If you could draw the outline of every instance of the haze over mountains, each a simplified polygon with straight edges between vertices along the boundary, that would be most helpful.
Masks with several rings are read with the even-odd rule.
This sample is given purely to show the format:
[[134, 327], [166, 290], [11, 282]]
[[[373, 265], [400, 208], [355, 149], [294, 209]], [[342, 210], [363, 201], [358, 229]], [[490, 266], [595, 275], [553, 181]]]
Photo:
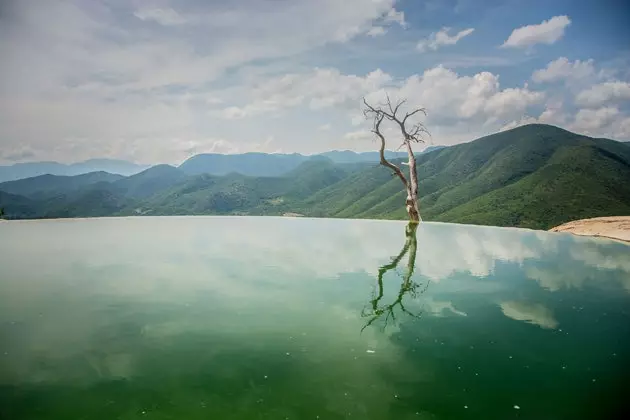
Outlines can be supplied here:
[[[158, 165], [127, 177], [103, 172], [71, 176], [44, 175], [0, 184], [0, 204], [9, 218], [36, 218], [147, 215], [279, 215], [297, 213], [307, 216], [332, 217], [405, 219], [404, 196], [399, 180], [377, 162], [377, 153], [355, 154], [344, 152], [332, 152], [315, 156], [250, 154], [238, 155], [197, 155], [178, 167]], [[546, 229], [574, 219], [601, 216], [630, 214], [630, 145], [616, 141], [586, 137], [550, 125], [532, 124], [478, 139], [468, 143], [417, 154], [421, 213], [425, 220], [538, 228]], [[407, 160], [393, 155], [395, 161]]]
[[[308, 155], [292, 154], [245, 153], [228, 155], [222, 154], [201, 154], [191, 157], [179, 166], [185, 172], [191, 174], [209, 173], [215, 175], [224, 175], [231, 172], [237, 172], [245, 175], [258, 176], [279, 175], [296, 167], [301, 163], [313, 157]], [[71, 164], [66, 164], [55, 162], [37, 162], [19, 163], [0, 167], [0, 182], [10, 181], [45, 175], [73, 176], [94, 172], [105, 172], [127, 176], [133, 175], [147, 169], [152, 165], [143, 165], [123, 160], [109, 159], [93, 159]], [[378, 152], [367, 152], [359, 153], [347, 150], [341, 151], [334, 150], [313, 156], [325, 156], [337, 163], [375, 162], [379, 160]], [[406, 152], [398, 152], [386, 151], [386, 157], [391, 158], [406, 156]], [[445, 146], [429, 146], [423, 152], [437, 150]]]
[[[367, 152], [359, 153], [347, 151], [332, 151], [314, 155], [290, 154], [247, 153], [241, 154], [201, 154], [191, 157], [180, 165], [179, 169], [190, 175], [206, 174], [217, 175], [225, 175], [231, 173], [236, 173], [249, 176], [280, 176], [296, 168], [301, 164], [312, 159], [328, 158], [335, 163], [379, 162], [379, 152]], [[405, 157], [407, 152], [400, 152], [386, 151], [386, 157], [392, 159]], [[440, 149], [444, 146], [435, 146], [426, 149], [431, 150]]]
[[92, 159], [86, 161], [70, 164], [66, 164], [55, 162], [35, 162], [21, 163], [5, 166], [0, 166], [0, 182], [4, 182], [49, 174], [56, 175], [71, 176], [100, 171], [127, 176], [135, 174], [148, 168], [150, 165], [141, 165], [123, 160], [109, 159]]

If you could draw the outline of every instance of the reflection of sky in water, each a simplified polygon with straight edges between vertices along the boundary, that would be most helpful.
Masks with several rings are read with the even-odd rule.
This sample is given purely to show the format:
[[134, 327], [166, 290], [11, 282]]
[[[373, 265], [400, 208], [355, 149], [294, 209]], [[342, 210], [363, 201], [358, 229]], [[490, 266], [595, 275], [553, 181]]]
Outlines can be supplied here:
[[[138, 415], [150, 405], [142, 389], [172, 401], [171, 406], [153, 410], [188, 416], [207, 413], [225, 418], [251, 418], [252, 414], [299, 416], [321, 413], [323, 418], [346, 418], [350, 412], [362, 418], [435, 418], [464, 416], [458, 410], [485, 409], [486, 418], [510, 418], [516, 404], [532, 413], [585, 413], [619, 386], [618, 369], [627, 364], [630, 247], [610, 241], [523, 230], [425, 223], [418, 228], [413, 282], [423, 286], [415, 299], [409, 294], [403, 296], [404, 307], [420, 318], [394, 311], [395, 320], [381, 320], [360, 332], [366, 321], [360, 314], [375, 296], [377, 271], [399, 253], [405, 242], [405, 224], [400, 222], [278, 218], [171, 218], [153, 218], [11, 222], [0, 225], [0, 351], [0, 386], [32, 397], [55, 396], [48, 411], [54, 414], [68, 389], [83, 393], [85, 413], [95, 408], [88, 402], [110, 397], [112, 415]], [[405, 256], [397, 268], [384, 273], [382, 305], [397, 299], [408, 261]], [[117, 396], [122, 383], [139, 403]], [[27, 411], [21, 399], [0, 401]], [[590, 395], [576, 406], [575, 398]], [[536, 398], [542, 386], [547, 395]], [[563, 399], [567, 405], [549, 403]]]

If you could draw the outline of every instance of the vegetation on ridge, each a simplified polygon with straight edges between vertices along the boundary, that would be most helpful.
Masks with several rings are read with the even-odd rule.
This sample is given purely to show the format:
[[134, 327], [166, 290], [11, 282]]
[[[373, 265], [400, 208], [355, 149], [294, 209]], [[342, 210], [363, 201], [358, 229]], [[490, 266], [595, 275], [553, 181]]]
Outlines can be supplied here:
[[[630, 148], [628, 144], [610, 140], [585, 137], [552, 126], [536, 124], [517, 128], [458, 145], [415, 156], [419, 183], [420, 207], [424, 220], [547, 229], [571, 220], [591, 217], [630, 214]], [[406, 219], [407, 215], [401, 204], [406, 199], [399, 180], [377, 163], [338, 164], [322, 157], [301, 162], [301, 166], [280, 176], [254, 177], [233, 173], [222, 176], [204, 174], [191, 176], [165, 165], [109, 182], [101, 181], [68, 189], [53, 197], [33, 197], [15, 190], [5, 191], [6, 184], [0, 184], [0, 207], [4, 207], [7, 218], [29, 218], [140, 215], [192, 215], [213, 214], [236, 215], [281, 215], [288, 212], [319, 217]]]

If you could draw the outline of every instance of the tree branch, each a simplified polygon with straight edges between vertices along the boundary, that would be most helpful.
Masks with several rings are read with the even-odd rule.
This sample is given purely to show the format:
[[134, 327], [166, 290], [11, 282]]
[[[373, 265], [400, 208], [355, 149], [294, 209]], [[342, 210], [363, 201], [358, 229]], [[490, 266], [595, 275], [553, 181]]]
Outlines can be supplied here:
[[398, 112], [401, 106], [406, 103], [406, 100], [400, 100], [394, 107], [388, 94], [386, 94], [386, 102], [385, 106], [387, 110], [383, 110], [383, 106], [376, 108], [368, 104], [365, 98], [362, 99], [367, 108], [364, 112], [364, 115], [369, 116], [370, 114], [381, 115], [391, 121], [396, 123], [399, 127], [402, 135], [405, 142], [415, 142], [419, 143], [424, 141], [420, 134], [425, 133], [430, 135], [423, 124], [419, 123], [414, 125], [410, 131], [408, 131], [406, 125], [408, 118], [418, 113], [422, 113], [426, 116], [426, 108], [419, 108], [405, 114], [405, 117], [401, 120], [397, 115]]
[[374, 108], [364, 99], [364, 102], [367, 108], [364, 112], [367, 116], [374, 113], [374, 127], [372, 132], [378, 136], [381, 142], [379, 151], [380, 159], [380, 164], [392, 170], [401, 180], [406, 188], [408, 188], [408, 182], [404, 174], [399, 167], [388, 161], [385, 157], [385, 153], [386, 142], [385, 138], [381, 132], [380, 128], [383, 121], [386, 117], [385, 113]]
[[[394, 107], [388, 94], [386, 92], [386, 103], [375, 107], [369, 104], [365, 98], [362, 99], [365, 106], [363, 111], [366, 118], [372, 117], [374, 126], [372, 132], [376, 134], [381, 141], [380, 154], [380, 163], [390, 169], [400, 178], [403, 183], [407, 193], [406, 204], [406, 209], [410, 219], [416, 222], [421, 220], [417, 199], [418, 185], [416, 163], [414, 154], [411, 145], [412, 142], [418, 143], [425, 142], [423, 134], [430, 135], [425, 126], [419, 122], [408, 128], [407, 123], [408, 119], [414, 115], [422, 112], [426, 117], [426, 112], [424, 108], [419, 108], [405, 114], [402, 119], [398, 117], [398, 113], [402, 105], [406, 103], [406, 100], [401, 100]], [[381, 124], [386, 119], [397, 124], [403, 137], [403, 142], [401, 146], [406, 146], [409, 158], [407, 163], [409, 166], [409, 181], [405, 176], [398, 166], [394, 165], [386, 159], [384, 154], [386, 141], [381, 131]]]
[[[420, 108], [415, 110], [410, 113], [406, 113], [405, 117], [403, 118], [402, 123], [405, 124], [408, 118], [420, 112], [424, 114], [426, 117], [426, 111], [424, 108]], [[403, 103], [404, 101], [400, 102]]]

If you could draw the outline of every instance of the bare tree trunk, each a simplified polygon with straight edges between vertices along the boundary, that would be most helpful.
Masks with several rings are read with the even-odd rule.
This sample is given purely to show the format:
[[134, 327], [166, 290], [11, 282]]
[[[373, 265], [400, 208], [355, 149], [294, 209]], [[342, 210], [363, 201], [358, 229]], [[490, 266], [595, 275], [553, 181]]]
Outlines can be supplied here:
[[406, 210], [408, 214], [411, 223], [419, 223], [421, 220], [418, 208], [417, 201], [417, 196], [414, 196], [413, 192], [408, 189], [407, 191], [406, 206]]
[[[418, 202], [418, 183], [415, 157], [412, 149], [411, 142], [424, 142], [421, 135], [428, 132], [422, 123], [418, 123], [414, 125], [409, 129], [406, 125], [408, 118], [416, 114], [421, 113], [426, 114], [424, 108], [418, 108], [405, 114], [404, 117], [398, 117], [399, 108], [405, 103], [405, 100], [399, 101], [397, 105], [393, 107], [388, 95], [387, 97], [386, 110], [383, 106], [375, 107], [371, 106], [364, 98], [363, 101], [365, 105], [364, 114], [367, 117], [372, 116], [374, 126], [372, 132], [377, 135], [381, 142], [380, 153], [380, 164], [390, 169], [399, 177], [403, 184], [407, 196], [405, 202], [405, 206], [410, 222], [415, 224], [421, 221]], [[408, 154], [409, 176], [408, 181], [399, 167], [393, 164], [386, 159], [384, 154], [385, 148], [385, 138], [380, 129], [382, 122], [386, 119], [394, 122], [399, 126], [403, 139], [403, 145], [406, 146]]]
[[412, 223], [420, 222], [421, 220], [418, 204], [418, 187], [416, 163], [414, 153], [408, 140], [405, 143], [407, 147], [408, 155], [409, 161], [408, 159], [410, 174], [410, 179], [407, 188], [406, 208], [409, 218]]

